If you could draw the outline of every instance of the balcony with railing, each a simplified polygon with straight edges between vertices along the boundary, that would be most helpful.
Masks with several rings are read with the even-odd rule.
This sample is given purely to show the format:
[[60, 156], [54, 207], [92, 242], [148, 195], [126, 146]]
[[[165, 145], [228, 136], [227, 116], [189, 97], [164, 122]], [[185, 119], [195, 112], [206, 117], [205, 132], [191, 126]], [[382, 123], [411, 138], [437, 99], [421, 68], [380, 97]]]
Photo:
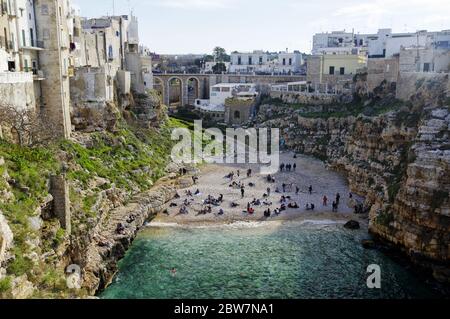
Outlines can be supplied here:
[[31, 50], [40, 51], [44, 50], [44, 42], [42, 41], [38, 41], [32, 40], [34, 41], [29, 41], [31, 42], [30, 45], [22, 45], [20, 48], [20, 50]]

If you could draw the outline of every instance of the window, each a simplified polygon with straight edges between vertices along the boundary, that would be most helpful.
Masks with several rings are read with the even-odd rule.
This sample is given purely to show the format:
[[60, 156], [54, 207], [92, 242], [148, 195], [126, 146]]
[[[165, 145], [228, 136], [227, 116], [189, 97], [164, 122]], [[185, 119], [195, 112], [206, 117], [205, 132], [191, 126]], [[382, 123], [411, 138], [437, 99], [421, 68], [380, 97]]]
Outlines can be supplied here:
[[240, 119], [240, 112], [239, 111], [235, 111], [234, 114], [234, 118], [236, 119]]
[[292, 58], [290, 58], [289, 61], [289, 65], [292, 65]]
[[330, 66], [329, 69], [329, 73], [330, 75], [334, 75], [335, 73], [335, 67], [334, 66]]
[[26, 44], [26, 40], [25, 35], [26, 37], [25, 30], [22, 30], [22, 43], [25, 48]]
[[213, 87], [212, 90], [214, 92], [220, 92], [220, 87]]
[[249, 57], [248, 60], [248, 64], [251, 65], [253, 64], [252, 61], [253, 63], [252, 58], [253, 57]]
[[30, 42], [31, 46], [34, 46], [34, 41], [33, 28], [30, 28]]
[[340, 70], [340, 75], [345, 75], [345, 67], [341, 67]]
[[286, 65], [286, 60], [287, 59], [283, 58], [283, 65]]
[[259, 57], [259, 64], [263, 64], [263, 57]]
[[228, 87], [223, 87], [222, 90], [222, 92], [230, 92], [230, 88]]
[[430, 72], [430, 63], [424, 63], [423, 72]]
[[108, 56], [110, 60], [114, 59], [113, 50], [113, 48], [111, 44], [108, 49]]
[[238, 65], [241, 65], [242, 63], [242, 59], [240, 55], [238, 58]]

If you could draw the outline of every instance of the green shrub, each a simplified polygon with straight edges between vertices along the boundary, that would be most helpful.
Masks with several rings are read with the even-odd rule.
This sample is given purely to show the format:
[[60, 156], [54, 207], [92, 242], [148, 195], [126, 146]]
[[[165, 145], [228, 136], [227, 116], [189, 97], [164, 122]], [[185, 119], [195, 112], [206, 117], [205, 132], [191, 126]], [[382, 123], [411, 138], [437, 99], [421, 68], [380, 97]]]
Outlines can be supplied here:
[[12, 285], [12, 280], [10, 276], [7, 276], [1, 279], [0, 280], [0, 296], [5, 293], [9, 291], [11, 289]]
[[10, 262], [7, 268], [9, 274], [10, 274], [14, 275], [18, 277], [23, 275], [29, 273], [33, 267], [33, 262], [28, 258], [24, 256], [22, 251], [20, 249], [16, 248], [15, 247], [14, 252], [15, 258]]
[[389, 227], [390, 223], [392, 223], [394, 220], [394, 215], [390, 212], [383, 212], [376, 218], [376, 222], [380, 225], [387, 227]]

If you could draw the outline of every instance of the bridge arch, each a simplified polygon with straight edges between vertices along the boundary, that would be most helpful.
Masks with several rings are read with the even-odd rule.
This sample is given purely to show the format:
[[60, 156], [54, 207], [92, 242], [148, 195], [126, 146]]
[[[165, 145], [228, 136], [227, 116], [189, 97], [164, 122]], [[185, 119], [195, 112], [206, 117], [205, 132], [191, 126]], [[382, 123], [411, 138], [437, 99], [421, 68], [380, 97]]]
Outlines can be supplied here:
[[200, 81], [198, 77], [189, 77], [186, 82], [187, 99], [186, 104], [192, 106], [195, 104], [195, 100], [201, 98], [200, 85]]
[[168, 79], [167, 84], [167, 97], [166, 99], [168, 103], [166, 104], [170, 107], [174, 108], [182, 106], [184, 106], [185, 103], [184, 98], [184, 84], [182, 78], [177, 76], [173, 76]]

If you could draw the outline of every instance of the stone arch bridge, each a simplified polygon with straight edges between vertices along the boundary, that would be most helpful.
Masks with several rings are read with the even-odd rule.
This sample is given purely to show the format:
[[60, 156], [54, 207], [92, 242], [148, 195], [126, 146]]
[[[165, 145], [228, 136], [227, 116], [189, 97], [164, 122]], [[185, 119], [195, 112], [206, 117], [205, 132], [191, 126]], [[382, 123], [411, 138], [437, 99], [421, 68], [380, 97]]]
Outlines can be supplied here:
[[208, 74], [154, 74], [154, 88], [162, 94], [164, 104], [169, 106], [176, 104], [181, 106], [190, 105], [194, 105], [195, 99], [209, 99], [209, 91], [211, 86], [220, 83], [244, 83], [267, 84], [272, 84], [301, 81], [306, 81], [306, 76], [288, 75], [247, 75], [225, 74], [218, 75]]

